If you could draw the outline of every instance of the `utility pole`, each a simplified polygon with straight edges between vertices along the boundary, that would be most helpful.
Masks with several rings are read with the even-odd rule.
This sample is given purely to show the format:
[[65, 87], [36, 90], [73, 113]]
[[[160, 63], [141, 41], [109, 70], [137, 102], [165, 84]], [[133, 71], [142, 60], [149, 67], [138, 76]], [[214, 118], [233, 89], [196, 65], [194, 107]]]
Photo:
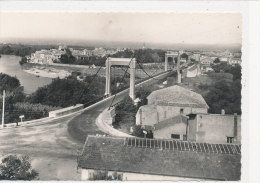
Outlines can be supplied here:
[[5, 106], [5, 90], [3, 90], [3, 101], [2, 114], [2, 127], [3, 129], [5, 125], [4, 124], [4, 116], [5, 108], [4, 110]]

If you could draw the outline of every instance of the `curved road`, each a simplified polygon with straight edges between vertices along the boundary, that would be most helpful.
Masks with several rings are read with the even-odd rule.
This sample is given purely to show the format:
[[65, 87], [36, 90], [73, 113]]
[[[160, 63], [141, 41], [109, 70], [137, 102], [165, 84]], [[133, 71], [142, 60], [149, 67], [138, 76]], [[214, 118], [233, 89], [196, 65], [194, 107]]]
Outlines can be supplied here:
[[[100, 104], [99, 104], [93, 108], [88, 110], [77, 116], [70, 121], [68, 125], [68, 131], [71, 136], [76, 140], [83, 145], [85, 141], [87, 136], [89, 135], [104, 134], [103, 132], [99, 130], [96, 124], [96, 120], [99, 114], [104, 110], [109, 107], [113, 99], [113, 96], [112, 98]], [[129, 90], [121, 92], [118, 96], [117, 94], [116, 97], [114, 101], [113, 100], [113, 104], [115, 104], [122, 100], [124, 97], [128, 95], [129, 91]]]

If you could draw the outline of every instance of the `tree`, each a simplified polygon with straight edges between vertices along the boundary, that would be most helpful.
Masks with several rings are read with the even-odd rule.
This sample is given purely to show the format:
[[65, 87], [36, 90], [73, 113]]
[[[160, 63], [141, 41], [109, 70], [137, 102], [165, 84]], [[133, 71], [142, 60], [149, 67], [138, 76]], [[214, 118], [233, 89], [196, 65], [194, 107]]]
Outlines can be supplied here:
[[142, 125], [135, 125], [133, 128], [132, 136], [133, 134], [133, 136], [142, 137], [143, 139], [144, 135], [143, 130], [141, 126]]
[[213, 62], [217, 64], [217, 63], [221, 63], [220, 62], [219, 58], [216, 58]]
[[188, 55], [185, 53], [184, 53], [179, 57], [184, 58], [187, 60], [188, 60]]
[[236, 113], [241, 114], [241, 85], [240, 80], [237, 80], [231, 83], [231, 84], [225, 81], [226, 80], [221, 80], [217, 82], [216, 82], [214, 86], [210, 88], [210, 91], [205, 95], [205, 99], [210, 108], [209, 107], [209, 112], [212, 113], [219, 114], [221, 110], [221, 109], [225, 109], [226, 114], [232, 114]]
[[72, 54], [70, 50], [68, 49], [66, 49], [66, 53], [60, 56], [62, 57], [60, 59], [61, 63], [67, 64], [71, 64], [75, 63], [76, 59]]
[[38, 173], [36, 170], [32, 169], [32, 167], [28, 156], [23, 156], [19, 157], [15, 155], [10, 155], [2, 159], [2, 163], [0, 165], [0, 180], [32, 180], [37, 178], [39, 174]]
[[21, 57], [23, 58], [19, 61], [20, 65], [24, 65], [22, 64], [27, 63], [27, 61], [26, 57]]

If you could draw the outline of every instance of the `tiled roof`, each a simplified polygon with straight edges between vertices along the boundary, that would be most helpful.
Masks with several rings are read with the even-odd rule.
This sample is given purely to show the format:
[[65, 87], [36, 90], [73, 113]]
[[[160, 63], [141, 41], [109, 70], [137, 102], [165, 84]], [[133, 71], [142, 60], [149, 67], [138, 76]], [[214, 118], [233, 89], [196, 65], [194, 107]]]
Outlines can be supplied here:
[[187, 89], [177, 85], [176, 85], [162, 89], [154, 91], [147, 97], [148, 99], [148, 104], [152, 104], [169, 105], [179, 106], [181, 107], [183, 106], [203, 108], [209, 108], [203, 97], [199, 94]]
[[80, 168], [112, 171], [137, 173], [169, 176], [182, 177], [201, 179], [224, 180], [240, 180], [240, 171], [241, 165], [240, 163], [241, 155], [235, 154], [225, 154], [211, 153], [187, 151], [176, 151], [165, 149], [142, 148], [132, 147], [125, 145], [126, 138], [103, 137], [88, 136], [82, 154], [79, 158], [78, 164]]
[[161, 121], [153, 126], [156, 128], [154, 129], [157, 130], [168, 127], [168, 126], [179, 123], [183, 123], [187, 124], [187, 119], [189, 119], [185, 116], [181, 115], [176, 115], [178, 116], [175, 116], [171, 118], [169, 118], [165, 120]]

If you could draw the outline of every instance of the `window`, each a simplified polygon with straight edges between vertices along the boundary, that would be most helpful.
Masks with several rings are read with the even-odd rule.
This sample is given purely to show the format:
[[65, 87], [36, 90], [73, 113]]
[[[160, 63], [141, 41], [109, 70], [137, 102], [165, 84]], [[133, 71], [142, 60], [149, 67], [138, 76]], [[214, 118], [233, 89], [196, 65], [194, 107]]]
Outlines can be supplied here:
[[183, 110], [185, 109], [181, 108], [180, 110], [180, 114], [183, 114]]
[[180, 135], [178, 134], [171, 134], [171, 138], [174, 139], [180, 139]]
[[234, 137], [227, 137], [227, 143], [233, 143], [234, 141]]
[[187, 135], [183, 135], [183, 141], [187, 141]]

